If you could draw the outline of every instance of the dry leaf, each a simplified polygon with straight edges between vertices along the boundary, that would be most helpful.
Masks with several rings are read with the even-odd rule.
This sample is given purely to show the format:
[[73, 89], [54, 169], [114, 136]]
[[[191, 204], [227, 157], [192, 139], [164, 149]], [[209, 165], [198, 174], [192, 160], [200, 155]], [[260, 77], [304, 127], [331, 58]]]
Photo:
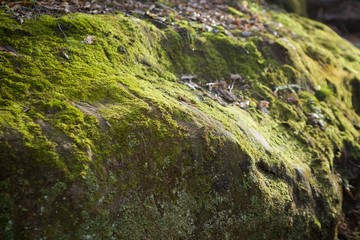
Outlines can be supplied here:
[[19, 16], [15, 19], [21, 24], [25, 23], [24, 22], [23, 18]]
[[231, 74], [230, 76], [231, 80], [235, 80], [242, 79], [242, 77], [238, 74]]
[[195, 76], [191, 75], [182, 75], [181, 77], [181, 81], [193, 81], [191, 80], [195, 78]]
[[187, 98], [184, 96], [180, 95], [179, 94], [178, 99], [188, 104], [189, 105], [193, 106], [193, 103]]
[[262, 112], [266, 114], [268, 113], [269, 103], [268, 101], [263, 100], [258, 103], [258, 107]]
[[14, 48], [13, 48], [10, 46], [0, 46], [0, 51], [8, 53], [14, 56], [18, 55], [17, 54], [17, 53]]
[[230, 102], [234, 102], [238, 100], [237, 99], [236, 96], [232, 93], [224, 89], [219, 88], [219, 89], [214, 90], [214, 91], [217, 95]]
[[241, 5], [242, 5], [243, 8], [247, 9], [248, 7], [248, 2], [246, 1], [242, 1]]
[[94, 42], [95, 38], [95, 36], [87, 36], [84, 40], [83, 42], [86, 44], [92, 44]]
[[250, 100], [245, 100], [247, 101], [240, 102], [240, 108], [244, 109], [245, 110], [250, 104]]

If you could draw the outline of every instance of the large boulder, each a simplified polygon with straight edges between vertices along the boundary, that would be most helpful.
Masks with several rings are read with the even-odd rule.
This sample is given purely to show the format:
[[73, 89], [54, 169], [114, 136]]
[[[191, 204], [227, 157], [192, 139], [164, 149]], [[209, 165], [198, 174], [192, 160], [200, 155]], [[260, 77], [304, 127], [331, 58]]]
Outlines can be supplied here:
[[[296, 16], [272, 12], [263, 13], [264, 29], [257, 33], [241, 34], [220, 28], [205, 32], [201, 26], [184, 21], [158, 29], [153, 18], [141, 19], [123, 14], [111, 15], [72, 14], [56, 18], [44, 15], [20, 24], [11, 14], [1, 11], [0, 16], [0, 207], [0, 238], [6, 239], [336, 239], [340, 219], [343, 235], [349, 236], [356, 225], [347, 226], [342, 216], [343, 203], [359, 203], [359, 110], [360, 52], [324, 25]], [[260, 6], [252, 5], [252, 11], [263, 12]], [[223, 85], [234, 83], [231, 91]], [[207, 86], [218, 86], [216, 92]], [[232, 15], [239, 13], [231, 8]]]

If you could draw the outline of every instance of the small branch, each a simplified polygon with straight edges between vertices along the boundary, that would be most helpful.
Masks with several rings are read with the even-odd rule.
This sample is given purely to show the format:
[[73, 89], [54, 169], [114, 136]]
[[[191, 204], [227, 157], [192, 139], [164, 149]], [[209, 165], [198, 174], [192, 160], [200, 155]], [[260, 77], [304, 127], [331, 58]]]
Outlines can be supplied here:
[[57, 25], [59, 29], [64, 36], [68, 42], [71, 48], [71, 41], [70, 43], [69, 39], [65, 33], [62, 29], [59, 23], [57, 21]]
[[231, 93], [236, 81], [236, 79], [234, 79], [233, 78], [232, 83], [229, 87], [229, 92]]

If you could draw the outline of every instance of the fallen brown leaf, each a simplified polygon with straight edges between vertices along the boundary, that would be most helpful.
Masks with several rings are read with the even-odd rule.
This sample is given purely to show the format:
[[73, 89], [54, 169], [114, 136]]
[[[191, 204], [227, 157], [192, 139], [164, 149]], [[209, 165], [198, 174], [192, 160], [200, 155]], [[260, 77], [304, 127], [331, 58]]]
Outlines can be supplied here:
[[88, 36], [82, 41], [86, 44], [92, 44], [94, 42], [95, 38], [95, 36]]

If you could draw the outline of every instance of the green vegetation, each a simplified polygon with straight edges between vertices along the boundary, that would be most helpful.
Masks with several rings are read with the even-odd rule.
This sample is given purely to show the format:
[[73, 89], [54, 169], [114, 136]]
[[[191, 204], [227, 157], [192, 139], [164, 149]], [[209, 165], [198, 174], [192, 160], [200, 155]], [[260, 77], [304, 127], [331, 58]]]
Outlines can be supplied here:
[[[360, 150], [358, 125], [360, 118], [354, 111], [352, 86], [360, 79], [360, 52], [323, 25], [297, 16], [269, 12], [264, 18], [278, 33], [278, 37], [267, 32], [245, 39], [229, 36], [223, 31], [216, 33], [203, 32], [185, 22], [178, 23], [180, 27], [160, 30], [149, 21], [122, 15], [97, 15], [73, 14], [57, 18], [44, 16], [20, 24], [6, 13], [0, 11], [0, 46], [10, 46], [12, 50], [0, 51], [0, 210], [0, 239], [141, 239], [234, 239], [240, 236], [245, 239], [331, 239], [336, 233], [336, 225], [341, 209], [341, 181], [334, 171], [334, 161], [340, 159], [345, 148], [351, 145], [352, 153]], [[196, 74], [198, 83], [223, 79], [230, 83], [230, 73], [239, 73], [250, 88], [235, 87], [233, 92], [252, 102], [246, 111], [232, 103], [224, 106], [201, 91], [193, 90], [178, 80], [182, 74]], [[276, 97], [272, 90], [275, 86], [297, 84], [302, 87], [300, 92], [280, 92]], [[260, 100], [270, 101], [269, 114], [262, 113], [256, 106]], [[93, 43], [87, 44], [83, 40], [93, 35]], [[314, 94], [318, 86], [332, 86], [322, 88]]]
[[325, 86], [321, 87], [317, 92], [316, 90], [315, 96], [321, 101], [323, 101], [329, 98], [329, 97], [333, 95], [333, 93], [331, 89], [327, 86]]

